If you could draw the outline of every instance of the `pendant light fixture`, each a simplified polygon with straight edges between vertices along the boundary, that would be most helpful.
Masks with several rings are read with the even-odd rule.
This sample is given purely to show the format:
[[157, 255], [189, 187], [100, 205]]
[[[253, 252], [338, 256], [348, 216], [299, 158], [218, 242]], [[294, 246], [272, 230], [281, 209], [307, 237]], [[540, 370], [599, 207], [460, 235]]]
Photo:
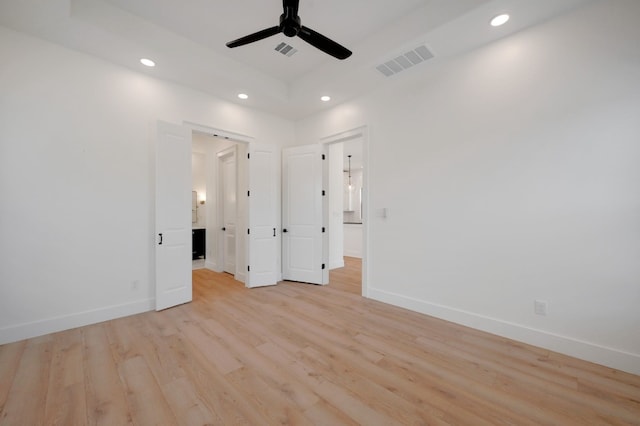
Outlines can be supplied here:
[[348, 155], [348, 183], [346, 205], [345, 211], [349, 212], [353, 211], [353, 189], [351, 181], [351, 155]]
[[352, 189], [351, 178], [351, 155], [348, 155], [348, 185], [350, 191]]

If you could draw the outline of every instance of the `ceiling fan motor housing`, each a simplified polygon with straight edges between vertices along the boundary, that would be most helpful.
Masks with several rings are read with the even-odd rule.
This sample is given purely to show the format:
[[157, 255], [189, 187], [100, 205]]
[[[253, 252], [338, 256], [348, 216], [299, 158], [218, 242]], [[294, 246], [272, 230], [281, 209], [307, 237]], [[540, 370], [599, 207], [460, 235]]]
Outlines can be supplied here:
[[280, 28], [282, 32], [288, 37], [292, 37], [296, 36], [299, 32], [301, 28], [301, 22], [300, 17], [296, 15], [291, 13], [292, 12], [288, 7], [280, 17]]

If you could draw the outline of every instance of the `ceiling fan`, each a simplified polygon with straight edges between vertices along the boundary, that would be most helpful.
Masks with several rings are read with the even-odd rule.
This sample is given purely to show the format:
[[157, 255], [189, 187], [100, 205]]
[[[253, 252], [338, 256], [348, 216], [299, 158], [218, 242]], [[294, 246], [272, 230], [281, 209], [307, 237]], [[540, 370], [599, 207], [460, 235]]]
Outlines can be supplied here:
[[301, 20], [298, 13], [299, 0], [283, 0], [283, 7], [284, 11], [280, 18], [280, 22], [278, 26], [271, 27], [226, 43], [226, 47], [233, 48], [255, 42], [283, 32], [288, 37], [297, 36], [318, 49], [338, 59], [343, 60], [350, 56], [352, 52], [339, 44], [319, 33], [307, 27], [301, 25]]

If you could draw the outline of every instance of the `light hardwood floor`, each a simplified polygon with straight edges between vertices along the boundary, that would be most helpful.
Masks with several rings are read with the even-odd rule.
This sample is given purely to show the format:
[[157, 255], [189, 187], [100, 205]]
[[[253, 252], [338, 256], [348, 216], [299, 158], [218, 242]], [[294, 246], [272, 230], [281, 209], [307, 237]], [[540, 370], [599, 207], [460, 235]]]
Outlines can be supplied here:
[[325, 287], [286, 282], [274, 287], [249, 290], [228, 275], [204, 270], [194, 271], [194, 302], [161, 312], [152, 312], [0, 346], [0, 425], [127, 425], [235, 425], [304, 424], [331, 425], [450, 424], [571, 425], [640, 424], [640, 377], [634, 376], [359, 297], [359, 261], [350, 259], [346, 267], [331, 274], [331, 284]]
[[330, 270], [330, 286], [334, 289], [339, 290], [358, 295], [362, 295], [361, 274], [361, 259], [350, 257], [344, 257], [345, 267]]

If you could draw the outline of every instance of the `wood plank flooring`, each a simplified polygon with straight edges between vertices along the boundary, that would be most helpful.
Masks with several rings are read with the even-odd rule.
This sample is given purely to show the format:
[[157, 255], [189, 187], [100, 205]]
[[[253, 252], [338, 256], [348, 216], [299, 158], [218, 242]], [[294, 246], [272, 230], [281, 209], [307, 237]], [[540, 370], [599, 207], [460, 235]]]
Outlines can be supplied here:
[[205, 270], [194, 271], [194, 302], [161, 312], [151, 312], [0, 346], [0, 425], [269, 425], [273, 424], [314, 425], [432, 425], [640, 425], [640, 377], [617, 371], [359, 297], [359, 260], [349, 258], [344, 269], [333, 271], [329, 287], [284, 282], [274, 287], [248, 290], [230, 276]]
[[330, 284], [333, 289], [339, 290], [354, 294], [361, 295], [362, 293], [361, 276], [361, 259], [352, 257], [344, 257], [344, 267], [330, 270]]

